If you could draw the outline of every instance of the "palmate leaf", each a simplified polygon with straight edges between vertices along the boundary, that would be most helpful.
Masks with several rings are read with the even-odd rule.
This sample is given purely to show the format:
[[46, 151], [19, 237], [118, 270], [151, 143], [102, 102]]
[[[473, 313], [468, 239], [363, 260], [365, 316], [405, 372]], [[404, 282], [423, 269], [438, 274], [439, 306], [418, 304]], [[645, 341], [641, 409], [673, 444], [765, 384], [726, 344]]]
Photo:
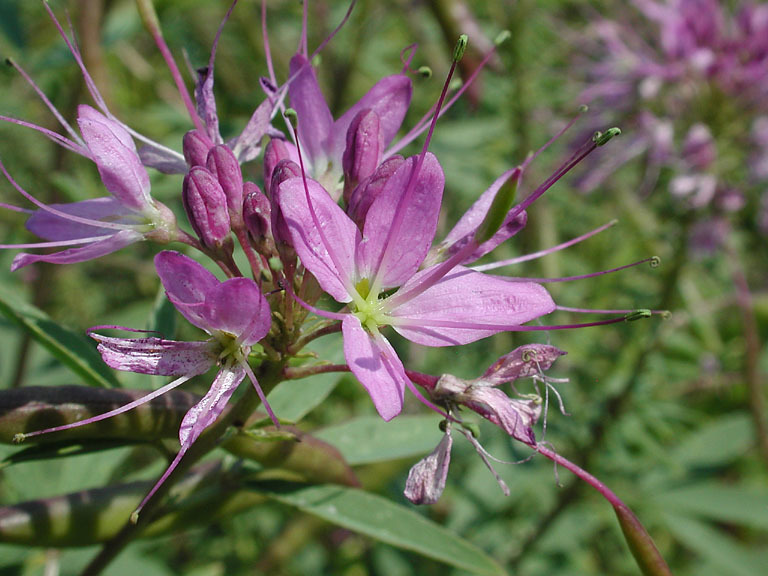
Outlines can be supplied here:
[[43, 311], [27, 303], [0, 287], [0, 312], [27, 332], [38, 342], [82, 379], [88, 385], [106, 388], [121, 387], [114, 374], [103, 362], [93, 342], [85, 335], [60, 325], [47, 316]]
[[312, 486], [269, 483], [253, 483], [252, 487], [278, 501], [342, 527], [367, 536], [387, 544], [401, 548], [478, 575], [494, 576], [507, 574], [505, 570], [492, 558], [479, 548], [428, 519], [403, 506], [377, 495], [357, 489], [330, 485]]

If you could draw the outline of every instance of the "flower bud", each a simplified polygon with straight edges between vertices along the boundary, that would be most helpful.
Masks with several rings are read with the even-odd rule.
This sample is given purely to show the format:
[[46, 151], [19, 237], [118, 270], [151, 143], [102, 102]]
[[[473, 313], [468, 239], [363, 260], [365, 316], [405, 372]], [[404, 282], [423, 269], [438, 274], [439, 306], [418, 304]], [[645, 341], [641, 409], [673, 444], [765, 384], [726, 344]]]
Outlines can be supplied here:
[[284, 160], [289, 160], [298, 161], [297, 154], [291, 149], [286, 141], [279, 139], [271, 139], [267, 145], [264, 152], [264, 168], [263, 172], [265, 187], [265, 194], [270, 195], [272, 175], [275, 169], [280, 162]]
[[347, 131], [346, 138], [346, 148], [343, 154], [342, 163], [344, 174], [344, 199], [348, 204], [350, 195], [360, 182], [372, 175], [378, 166], [383, 153], [384, 143], [380, 127], [380, 117], [373, 109], [364, 109], [358, 113], [352, 121]]
[[184, 156], [189, 167], [198, 166], [205, 166], [208, 154], [210, 148], [209, 141], [196, 130], [191, 130], [184, 135], [182, 148]]
[[216, 145], [209, 151], [206, 164], [209, 171], [215, 176], [225, 193], [230, 219], [236, 222], [242, 218], [243, 198], [243, 181], [241, 169], [237, 159], [229, 148], [224, 145]]
[[444, 436], [434, 451], [412, 467], [407, 478], [404, 493], [405, 497], [414, 504], [433, 504], [437, 502], [444, 490], [450, 462], [450, 453], [452, 446], [452, 436], [448, 427]]
[[221, 247], [229, 237], [230, 231], [230, 220], [228, 211], [226, 207], [226, 196], [221, 186], [213, 174], [205, 168], [200, 166], [194, 166], [184, 178], [182, 197], [184, 207], [191, 225], [203, 244], [208, 248]]
[[263, 240], [271, 235], [271, 206], [269, 200], [258, 187], [257, 185], [251, 182], [245, 182], [244, 187], [243, 217], [246, 228], [254, 241], [258, 242]]
[[381, 163], [372, 175], [367, 180], [360, 183], [349, 196], [347, 212], [351, 219], [357, 223], [359, 227], [362, 227], [369, 208], [380, 193], [389, 179], [395, 172], [405, 161], [403, 157], [399, 155], [395, 155]]

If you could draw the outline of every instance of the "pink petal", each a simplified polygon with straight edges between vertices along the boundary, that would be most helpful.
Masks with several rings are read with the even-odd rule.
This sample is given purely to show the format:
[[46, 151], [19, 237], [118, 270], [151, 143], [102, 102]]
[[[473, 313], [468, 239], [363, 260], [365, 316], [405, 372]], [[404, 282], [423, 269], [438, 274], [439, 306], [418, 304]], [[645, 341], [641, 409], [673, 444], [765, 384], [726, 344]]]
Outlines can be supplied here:
[[[415, 273], [429, 250], [436, 231], [445, 179], [442, 169], [434, 155], [427, 153], [411, 192], [404, 198], [417, 157], [408, 158], [389, 179], [367, 212], [363, 232], [364, 242], [358, 257], [358, 269], [361, 276], [371, 278], [378, 274], [383, 287], [388, 288], [399, 286]], [[399, 227], [393, 231], [393, 224], [399, 221]]]
[[168, 376], [192, 376], [205, 373], [217, 361], [216, 346], [213, 342], [181, 342], [156, 338], [129, 339], [109, 337], [91, 333], [92, 338], [99, 342], [98, 349], [105, 363], [114, 369], [145, 374]]
[[368, 392], [378, 412], [384, 420], [389, 421], [400, 413], [402, 409], [406, 378], [401, 361], [387, 340], [381, 336], [375, 339], [364, 330], [358, 318], [349, 314], [343, 321], [342, 326], [345, 358], [351, 370]]
[[[44, 239], [54, 241], [64, 241], [103, 235], [109, 235], [114, 234], [114, 228], [102, 228], [68, 220], [45, 210], [36, 210], [26, 222], [26, 228], [31, 232]], [[124, 218], [136, 214], [125, 208], [120, 202], [110, 197], [104, 197], [66, 204], [51, 204], [50, 206], [61, 212], [97, 221], [108, 219], [110, 223], [129, 222], [135, 218]]]
[[36, 262], [46, 262], [56, 264], [69, 264], [92, 260], [119, 250], [131, 244], [144, 239], [142, 234], [133, 230], [122, 230], [110, 237], [93, 243], [51, 254], [39, 254], [20, 253], [14, 258], [11, 268], [11, 272]]
[[150, 184], [149, 177], [139, 158], [131, 136], [119, 123], [108, 118], [89, 106], [81, 105], [78, 109], [78, 124], [105, 186], [114, 197], [126, 207], [141, 213], [154, 209], [150, 194]]
[[302, 54], [296, 54], [290, 61], [290, 76], [297, 74], [289, 86], [289, 94], [291, 107], [296, 111], [298, 120], [298, 135], [303, 152], [309, 157], [310, 163], [314, 169], [312, 173], [323, 173], [327, 170], [324, 164], [328, 159], [328, 141], [333, 124], [333, 118], [324, 98], [316, 77], [315, 72], [308, 60]]
[[384, 147], [388, 146], [394, 138], [402, 123], [410, 104], [412, 93], [412, 82], [406, 75], [393, 75], [381, 79], [355, 104], [334, 123], [330, 153], [330, 157], [334, 164], [340, 163], [346, 144], [346, 136], [348, 128], [359, 111], [368, 108], [376, 112], [379, 118], [381, 133]]
[[174, 251], [163, 251], [156, 256], [154, 262], [159, 276], [169, 299], [184, 317], [196, 326], [209, 332], [210, 328], [203, 305], [208, 292], [220, 284], [216, 277], [193, 259]]
[[[289, 230], [293, 245], [303, 264], [316, 278], [323, 289], [339, 302], [350, 302], [348, 283], [355, 283], [355, 250], [360, 241], [360, 233], [356, 225], [331, 198], [318, 182], [306, 180], [317, 221], [313, 217], [307, 201], [303, 178], [291, 178], [279, 184], [278, 201], [282, 213]], [[318, 230], [317, 223], [322, 229], [322, 235]]]
[[[457, 267], [441, 280], [417, 296], [392, 310], [390, 314], [397, 319], [403, 319], [405, 323], [392, 322], [396, 331], [411, 341], [428, 346], [444, 346], [464, 344], [507, 330], [513, 330], [524, 323], [553, 311], [555, 304], [545, 289], [536, 283], [511, 282], [503, 278], [484, 274], [461, 267]], [[417, 275], [402, 288], [405, 290], [417, 283], [431, 269], [426, 269]]]
[[242, 345], [251, 345], [259, 341], [269, 332], [271, 325], [271, 311], [269, 305], [258, 286], [251, 278], [233, 278], [215, 286], [206, 293], [205, 304], [201, 310], [209, 327], [233, 334]]

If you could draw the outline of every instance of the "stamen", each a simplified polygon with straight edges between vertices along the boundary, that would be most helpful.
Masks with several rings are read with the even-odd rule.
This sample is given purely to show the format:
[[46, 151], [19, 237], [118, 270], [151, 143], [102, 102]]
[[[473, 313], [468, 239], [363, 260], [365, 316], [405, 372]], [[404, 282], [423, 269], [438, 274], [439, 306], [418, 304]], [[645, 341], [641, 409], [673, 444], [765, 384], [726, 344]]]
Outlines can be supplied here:
[[497, 482], [505, 496], [509, 496], [511, 492], [505, 482], [503, 481], [498, 473], [490, 462], [487, 451], [483, 448], [474, 436], [467, 430], [460, 428], [461, 432], [473, 446], [482, 460]]
[[81, 138], [51, 102], [44, 93], [26, 72], [10, 58], [6, 58], [6, 63], [17, 71], [32, 88], [50, 111], [63, 127], [78, 144], [84, 147], [85, 145]]
[[263, 40], [263, 46], [270, 80], [273, 86], [277, 86], [277, 82], [270, 48], [267, 23], [267, 11], [266, 0], [262, 0], [261, 7], [262, 32]]
[[55, 241], [34, 243], [20, 244], [0, 244], [0, 249], [25, 249], [48, 248], [53, 248], [67, 246], [71, 246], [94, 243], [111, 237], [113, 235], [102, 235], [104, 236], [99, 236], [62, 241]]
[[177, 387], [192, 378], [192, 376], [183, 376], [168, 384], [140, 398], [121, 407], [102, 414], [73, 423], [27, 433], [21, 433], [14, 436], [14, 442], [17, 443], [23, 442], [26, 438], [34, 437], [40, 435], [67, 430], [100, 421], [123, 413], [146, 403]]
[[505, 266], [512, 265], [536, 259], [556, 252], [572, 246], [600, 233], [617, 224], [619, 220], [613, 220], [608, 223], [589, 232], [583, 235], [553, 247], [519, 257], [483, 265], [474, 266], [470, 269], [480, 272], [491, 270]]
[[516, 282], [556, 283], [563, 282], [586, 279], [613, 273], [640, 265], [647, 262], [651, 262], [651, 267], [658, 267], [659, 258], [655, 256], [612, 269], [600, 271], [588, 274], [567, 277], [553, 278], [535, 278], [513, 277], [504, 277], [505, 280]]
[[[346, 13], [342, 20], [326, 39], [324, 39], [308, 58], [310, 62], [316, 57], [335, 36], [348, 21], [356, 4], [357, 0], [352, 0]], [[305, 56], [306, 54], [306, 26], [303, 31], [305, 46]], [[306, 7], [306, 0], [305, 5]]]
[[581, 323], [558, 325], [536, 325], [530, 326], [471, 322], [417, 318], [397, 318], [396, 326], [434, 327], [441, 327], [458, 329], [507, 331], [522, 332], [548, 331], [555, 330], [573, 329], [614, 324], [646, 318], [651, 316], [651, 311], [643, 309], [633, 311], [620, 317], [586, 323]]
[[0, 115], [0, 120], [35, 130], [41, 133], [51, 140], [55, 143], [69, 150], [85, 157], [91, 159], [91, 155], [88, 149], [73, 141], [53, 131], [26, 121], [10, 117]]
[[264, 407], [273, 423], [278, 429], [281, 427], [278, 419], [274, 413], [256, 377], [246, 359], [239, 364], [243, 367], [252, 383]]

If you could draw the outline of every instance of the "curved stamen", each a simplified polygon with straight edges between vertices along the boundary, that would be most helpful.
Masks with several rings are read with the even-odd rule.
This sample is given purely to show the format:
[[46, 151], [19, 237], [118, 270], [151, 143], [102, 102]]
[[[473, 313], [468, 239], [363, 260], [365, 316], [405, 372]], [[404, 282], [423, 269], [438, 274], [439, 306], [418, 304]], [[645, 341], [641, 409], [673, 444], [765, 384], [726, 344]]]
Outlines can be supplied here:
[[630, 313], [620, 317], [604, 320], [586, 323], [582, 323], [558, 325], [545, 325], [531, 326], [485, 323], [466, 322], [462, 321], [415, 318], [397, 318], [392, 324], [396, 326], [431, 327], [437, 327], [476, 330], [487, 330], [520, 332], [560, 330], [581, 328], [614, 324], [634, 320], [638, 311], [633, 311]]
[[243, 360], [240, 364], [246, 372], [247, 376], [251, 381], [264, 407], [273, 423], [278, 429], [281, 427], [278, 419], [274, 413], [256, 377], [247, 360]]
[[[593, 309], [570, 307], [557, 305], [556, 309], [560, 311], [575, 313], [594, 314], [634, 314], [637, 309]], [[663, 317], [670, 315], [670, 310], [663, 310], [651, 309], [647, 311], [653, 315], [659, 315]]]
[[[325, 47], [335, 36], [348, 21], [356, 4], [357, 0], [352, 0], [346, 13], [342, 20], [326, 39], [325, 38], [307, 59], [310, 61], [325, 48]], [[306, 42], [306, 34], [304, 41]], [[306, 44], [305, 45], [305, 51], [306, 49]]]
[[80, 238], [72, 240], [43, 242], [23, 244], [0, 244], [0, 249], [24, 249], [47, 248], [51, 248], [87, 244], [97, 242], [111, 237], [113, 235], [104, 235], [85, 238]]
[[651, 262], [651, 266], [658, 265], [659, 257], [651, 257], [639, 261], [618, 267], [613, 269], [605, 270], [583, 275], [555, 278], [536, 278], [514, 277], [502, 277], [503, 279], [514, 282], [556, 283], [587, 279], [613, 273], [640, 265], [647, 262]]
[[512, 265], [536, 259], [556, 252], [572, 246], [604, 231], [618, 223], [618, 220], [614, 220], [580, 236], [560, 244], [556, 246], [522, 256], [510, 259], [477, 266], [469, 267], [473, 270], [480, 272], [491, 270], [505, 266]]
[[277, 86], [277, 82], [272, 58], [267, 26], [267, 13], [266, 0], [262, 0], [261, 7], [261, 11], [263, 46], [269, 77], [270, 80], [273, 86]]
[[85, 157], [91, 159], [90, 151], [76, 142], [69, 139], [53, 131], [26, 121], [6, 116], [0, 115], [0, 120], [35, 130], [41, 133], [57, 144], [69, 150]]

